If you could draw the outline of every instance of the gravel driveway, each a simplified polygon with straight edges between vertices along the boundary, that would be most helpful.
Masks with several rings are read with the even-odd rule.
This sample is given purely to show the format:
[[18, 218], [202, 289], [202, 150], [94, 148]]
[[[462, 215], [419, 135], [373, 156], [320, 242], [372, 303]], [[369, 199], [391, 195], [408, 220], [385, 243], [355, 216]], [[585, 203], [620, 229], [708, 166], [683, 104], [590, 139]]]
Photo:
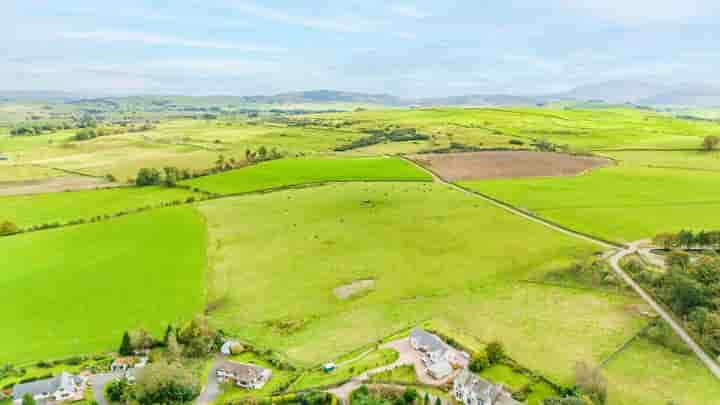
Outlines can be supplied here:
[[88, 378], [89, 383], [92, 385], [93, 390], [93, 394], [94, 400], [98, 402], [101, 405], [109, 405], [109, 401], [105, 397], [105, 386], [110, 382], [116, 378], [122, 377], [125, 374], [122, 372], [112, 372], [108, 373], [90, 375]]

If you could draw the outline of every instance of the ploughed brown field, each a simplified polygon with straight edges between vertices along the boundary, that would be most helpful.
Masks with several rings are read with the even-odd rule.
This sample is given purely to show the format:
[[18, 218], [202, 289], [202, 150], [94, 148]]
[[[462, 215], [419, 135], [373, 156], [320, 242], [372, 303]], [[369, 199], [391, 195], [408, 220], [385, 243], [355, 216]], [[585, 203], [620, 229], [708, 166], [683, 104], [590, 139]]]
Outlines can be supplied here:
[[119, 186], [121, 184], [109, 182], [103, 179], [83, 176], [63, 176], [61, 177], [54, 177], [38, 180], [31, 180], [12, 182], [0, 182], [0, 196], [36, 194], [67, 191], [72, 191]]
[[576, 175], [593, 168], [605, 166], [612, 164], [610, 160], [603, 158], [583, 156], [577, 156], [560, 153], [520, 151], [489, 151], [485, 152], [459, 153], [455, 154], [430, 154], [414, 155], [412, 159], [433, 171], [445, 179], [452, 181], [500, 178], [563, 176]]

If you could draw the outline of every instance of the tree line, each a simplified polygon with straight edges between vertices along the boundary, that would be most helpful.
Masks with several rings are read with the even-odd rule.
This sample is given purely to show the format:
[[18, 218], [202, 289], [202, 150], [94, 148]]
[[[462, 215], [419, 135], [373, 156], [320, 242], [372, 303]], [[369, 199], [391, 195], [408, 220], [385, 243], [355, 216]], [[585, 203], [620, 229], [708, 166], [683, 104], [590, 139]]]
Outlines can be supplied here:
[[[720, 355], [720, 257], [715, 251], [709, 251], [695, 258], [683, 250], [671, 250], [665, 255], [666, 272], [660, 272], [648, 269], [642, 261], [637, 258], [630, 258], [624, 266], [629, 273], [648, 290], [672, 310], [688, 330], [705, 349], [716, 355]], [[670, 329], [659, 326], [652, 329], [650, 337], [658, 343], [663, 344], [676, 351], [687, 351], [683, 344], [676, 342]], [[707, 246], [707, 241], [701, 239], [702, 245], [690, 236], [690, 232], [685, 231], [677, 234], [680, 246]]]
[[674, 249], [712, 248], [716, 249], [720, 249], [720, 231], [706, 231], [702, 230], [698, 232], [694, 232], [691, 230], [682, 230], [677, 233], [661, 233], [656, 235], [653, 239], [654, 244], [667, 250]]

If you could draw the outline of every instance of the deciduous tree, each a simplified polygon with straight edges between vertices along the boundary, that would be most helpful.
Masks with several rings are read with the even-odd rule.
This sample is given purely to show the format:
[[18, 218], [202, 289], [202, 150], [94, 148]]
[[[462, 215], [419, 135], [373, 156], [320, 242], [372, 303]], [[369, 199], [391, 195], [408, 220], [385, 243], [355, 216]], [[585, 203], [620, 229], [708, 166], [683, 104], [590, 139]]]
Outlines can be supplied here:
[[720, 144], [720, 137], [711, 135], [710, 136], [706, 136], [703, 141], [702, 148], [706, 151], [712, 151], [717, 149]]

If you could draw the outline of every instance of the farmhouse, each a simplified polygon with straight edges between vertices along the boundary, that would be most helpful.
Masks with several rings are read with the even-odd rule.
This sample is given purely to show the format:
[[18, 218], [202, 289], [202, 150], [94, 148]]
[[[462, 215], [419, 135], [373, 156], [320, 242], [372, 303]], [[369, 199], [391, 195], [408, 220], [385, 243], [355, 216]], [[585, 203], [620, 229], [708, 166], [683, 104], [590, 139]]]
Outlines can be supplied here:
[[423, 355], [422, 360], [427, 369], [429, 375], [437, 380], [442, 379], [450, 375], [453, 370], [451, 363], [455, 357], [454, 351], [441, 339], [437, 336], [421, 329], [415, 329], [411, 332], [410, 339], [410, 344], [416, 350], [420, 351]]
[[56, 401], [77, 400], [81, 400], [84, 395], [86, 381], [84, 378], [64, 372], [53, 378], [15, 385], [12, 394], [13, 399], [16, 404], [20, 404], [24, 395], [28, 394], [32, 395], [35, 400], [45, 400], [47, 399]]
[[219, 364], [216, 373], [217, 377], [220, 382], [233, 381], [237, 386], [249, 389], [259, 389], [263, 387], [272, 376], [272, 371], [258, 366], [228, 361], [224, 361]]
[[464, 369], [455, 379], [453, 383], [453, 392], [455, 399], [465, 405], [521, 405], [521, 403], [516, 401], [508, 392], [504, 390], [502, 384], [493, 384], [471, 373], [468, 369]]
[[147, 365], [148, 357], [136, 357], [130, 356], [128, 357], [119, 357], [114, 360], [110, 367], [111, 371], [116, 372], [128, 371], [129, 369], [136, 368], [141, 368]]

